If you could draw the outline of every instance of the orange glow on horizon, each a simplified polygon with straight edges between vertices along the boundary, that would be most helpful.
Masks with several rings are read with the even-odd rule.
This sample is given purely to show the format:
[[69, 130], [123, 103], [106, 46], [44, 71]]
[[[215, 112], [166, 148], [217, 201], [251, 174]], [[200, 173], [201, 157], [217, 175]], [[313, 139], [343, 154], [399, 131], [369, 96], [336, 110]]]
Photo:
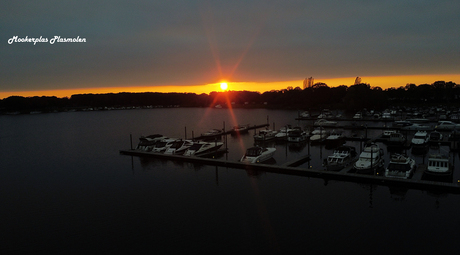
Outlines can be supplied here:
[[[21, 96], [25, 97], [42, 96], [55, 96], [60, 98], [69, 97], [75, 94], [99, 94], [112, 93], [129, 92], [133, 93], [150, 92], [171, 93], [169, 92], [184, 93], [208, 94], [214, 91], [221, 91], [220, 83], [201, 85], [167, 86], [138, 86], [114, 87], [92, 88], [65, 89], [49, 90], [17, 91], [0, 91], [0, 99], [6, 98], [12, 96]], [[397, 88], [406, 84], [411, 83], [418, 85], [423, 84], [431, 84], [437, 81], [453, 82], [460, 85], [460, 74], [447, 74], [443, 75], [416, 75], [394, 76], [376, 76], [372, 77], [360, 76], [363, 83], [371, 84], [371, 87], [380, 87], [384, 89], [393, 87]], [[298, 87], [302, 88], [303, 84], [303, 80], [293, 80], [291, 81], [263, 82], [227, 82], [227, 89], [231, 88], [232, 91], [257, 91], [261, 93], [268, 91], [285, 89], [288, 87]], [[352, 86], [356, 77], [330, 78], [314, 78], [315, 83], [320, 82], [324, 82], [330, 87], [335, 87], [341, 85]]]

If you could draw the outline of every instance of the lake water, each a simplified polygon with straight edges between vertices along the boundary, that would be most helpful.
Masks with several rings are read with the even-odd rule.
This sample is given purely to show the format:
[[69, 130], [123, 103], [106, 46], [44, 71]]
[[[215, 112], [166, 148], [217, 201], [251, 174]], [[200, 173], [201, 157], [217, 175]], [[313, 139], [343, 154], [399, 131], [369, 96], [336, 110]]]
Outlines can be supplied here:
[[[297, 125], [297, 111], [254, 109], [236, 109], [232, 112], [225, 109], [181, 108], [75, 112], [9, 116], [0, 116], [0, 205], [0, 215], [2, 222], [0, 229], [0, 253], [5, 254], [48, 253], [130, 253], [169, 254], [173, 253], [194, 254], [268, 254], [277, 253], [340, 254], [353, 252], [357, 254], [444, 254], [458, 251], [460, 195], [405, 189], [262, 172], [254, 173], [245, 170], [119, 155], [119, 150], [130, 148], [130, 133], [135, 147], [140, 136], [160, 133], [171, 137], [190, 138], [213, 128], [230, 128], [237, 124], [263, 124], [268, 122], [277, 129], [288, 124]], [[253, 146], [253, 131], [239, 137], [228, 136], [229, 153], [221, 158], [233, 161], [240, 159], [246, 148]], [[307, 154], [309, 146], [297, 146], [280, 143], [272, 143], [278, 149], [274, 156], [275, 164], [281, 164]], [[332, 151], [321, 146], [310, 146], [312, 160], [299, 167], [320, 168], [322, 162]], [[376, 137], [380, 131], [369, 131], [368, 137]], [[418, 164], [423, 162], [423, 156], [414, 156]], [[460, 179], [457, 165], [453, 180]], [[359, 149], [359, 142], [346, 142]]]

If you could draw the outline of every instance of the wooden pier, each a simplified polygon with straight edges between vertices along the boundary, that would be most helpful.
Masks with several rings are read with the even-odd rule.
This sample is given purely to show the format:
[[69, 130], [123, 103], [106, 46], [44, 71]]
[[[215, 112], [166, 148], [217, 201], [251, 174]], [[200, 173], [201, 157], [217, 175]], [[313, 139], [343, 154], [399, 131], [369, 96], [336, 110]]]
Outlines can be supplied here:
[[413, 189], [426, 190], [437, 190], [450, 193], [460, 194], [460, 187], [459, 183], [430, 181], [421, 179], [423, 167], [418, 168], [412, 179], [407, 179], [389, 178], [380, 176], [350, 173], [350, 167], [339, 172], [293, 167], [293, 165], [297, 165], [303, 160], [308, 160], [306, 156], [298, 160], [282, 165], [254, 164], [249, 164], [240, 162], [209, 158], [210, 155], [207, 157], [168, 155], [158, 153], [146, 152], [135, 150], [121, 150], [119, 154], [143, 157], [152, 157], [186, 162], [197, 163], [233, 168], [256, 170], [274, 173], [301, 176], [306, 176], [326, 179], [352, 182], [367, 183], [388, 186], [401, 186]]

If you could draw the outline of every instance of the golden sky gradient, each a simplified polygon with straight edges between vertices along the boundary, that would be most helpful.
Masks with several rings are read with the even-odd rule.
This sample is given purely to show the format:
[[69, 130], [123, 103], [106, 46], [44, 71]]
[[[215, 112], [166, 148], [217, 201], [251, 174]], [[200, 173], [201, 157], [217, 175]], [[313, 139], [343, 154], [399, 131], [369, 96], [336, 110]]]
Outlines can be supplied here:
[[[42, 96], [46, 96], [69, 97], [74, 94], [86, 94], [90, 93], [97, 94], [127, 92], [159, 92], [164, 93], [173, 92], [186, 93], [207, 94], [213, 91], [221, 91], [220, 83], [191, 86], [156, 86], [114, 87], [88, 88], [73, 89], [51, 90], [23, 91], [16, 91], [0, 92], [1, 99], [11, 96], [21, 96], [25, 97]], [[447, 74], [445, 75], [417, 75], [395, 76], [387, 76], [361, 77], [363, 83], [369, 83], [371, 87], [378, 86], [384, 89], [394, 87], [404, 86], [408, 83], [412, 83], [417, 85], [424, 84], [431, 84], [437, 81], [451, 81], [460, 85], [460, 74]], [[290, 86], [294, 87], [302, 87], [304, 80], [293, 80], [291, 81], [284, 81], [260, 83], [254, 82], [235, 82], [227, 81], [228, 85], [228, 90], [241, 91], [258, 91], [262, 93], [266, 91], [285, 89]], [[315, 83], [319, 82], [323, 82], [332, 87], [343, 85], [349, 86], [353, 84], [356, 77], [330, 78], [317, 78], [313, 77]]]

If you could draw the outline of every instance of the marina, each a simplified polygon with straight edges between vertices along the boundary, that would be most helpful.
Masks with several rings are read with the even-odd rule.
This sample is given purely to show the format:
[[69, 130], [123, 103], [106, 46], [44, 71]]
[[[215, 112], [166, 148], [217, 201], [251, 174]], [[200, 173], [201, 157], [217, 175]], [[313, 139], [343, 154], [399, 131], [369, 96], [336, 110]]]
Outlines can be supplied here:
[[[440, 181], [436, 179], [432, 180], [426, 178], [427, 165], [423, 163], [416, 166], [416, 170], [411, 171], [410, 176], [403, 178], [385, 177], [384, 170], [389, 162], [385, 162], [383, 158], [384, 152], [374, 143], [379, 142], [386, 144], [387, 151], [410, 150], [414, 139], [407, 139], [408, 135], [421, 134], [411, 130], [406, 130], [386, 124], [395, 122], [387, 119], [384, 126], [367, 126], [367, 122], [363, 125], [336, 126], [336, 125], [316, 128], [321, 139], [307, 138], [305, 142], [300, 142], [308, 145], [308, 153], [279, 165], [275, 163], [265, 164], [265, 162], [253, 161], [243, 162], [228, 159], [227, 135], [234, 134], [232, 130], [224, 132], [225, 126], [218, 138], [226, 143], [218, 150], [197, 156], [167, 155], [160, 153], [140, 151], [135, 149], [121, 150], [120, 154], [141, 157], [150, 157], [176, 161], [204, 164], [229, 168], [246, 169], [275, 173], [319, 178], [364, 183], [369, 183], [387, 186], [394, 185], [423, 190], [439, 190], [456, 194], [460, 193], [460, 181], [451, 179]], [[351, 161], [336, 171], [326, 171], [325, 167], [314, 168], [302, 166], [307, 161], [317, 160], [310, 155], [310, 147], [324, 142], [329, 135], [329, 130], [333, 129], [348, 129], [352, 131], [360, 130], [365, 132], [360, 136], [339, 136], [343, 141], [335, 146], [351, 141], [359, 142], [361, 155], [360, 157], [369, 158], [377, 157], [375, 163], [358, 163], [360, 159], [353, 165]], [[247, 125], [247, 129], [254, 130], [254, 142], [264, 143], [270, 140], [276, 140], [276, 131], [270, 131], [270, 138], [264, 133], [269, 131], [269, 123], [256, 125]], [[382, 134], [372, 139], [367, 130], [380, 130]], [[437, 142], [437, 146], [451, 146], [451, 141], [441, 139]], [[368, 150], [365, 144], [372, 144], [377, 147]], [[283, 127], [279, 132], [294, 133], [293, 131], [287, 132], [287, 127]], [[285, 135], [282, 142], [293, 143]], [[296, 132], [304, 132], [300, 127], [296, 127]], [[253, 147], [251, 153], [255, 153], [258, 147]], [[414, 149], [420, 149], [421, 145], [417, 144]], [[196, 139], [203, 139], [207, 137], [200, 136]], [[276, 151], [273, 147], [271, 155]], [[258, 128], [265, 128], [258, 132]], [[315, 136], [313, 131], [311, 135]]]
[[[224, 142], [217, 151], [194, 156], [181, 156], [184, 144], [184, 127], [187, 126], [187, 141], [191, 142], [190, 133], [202, 134], [225, 123], [228, 129], [241, 125], [267, 123], [266, 116], [280, 129], [287, 126], [300, 127], [308, 133], [314, 123], [295, 120], [296, 111], [256, 109], [234, 109], [233, 115], [221, 109], [183, 108], [163, 109], [135, 109], [128, 111], [95, 111], [7, 116], [0, 116], [3, 133], [1, 138], [2, 170], [2, 229], [5, 254], [31, 254], [40, 251], [55, 253], [65, 251], [82, 253], [95, 252], [102, 254], [119, 252], [134, 253], [161, 249], [177, 253], [220, 253], [225, 250], [232, 254], [259, 253], [273, 254], [274, 248], [270, 244], [276, 243], [278, 249], [284, 253], [336, 253], [350, 248], [362, 254], [383, 243], [391, 243], [395, 232], [408, 237], [404, 253], [425, 251], [447, 253], [455, 249], [455, 235], [439, 237], [429, 233], [454, 233], [458, 226], [458, 206], [460, 197], [456, 182], [460, 177], [458, 153], [447, 144], [450, 131], [442, 131], [446, 144], [430, 144], [416, 152], [410, 147], [388, 148], [384, 139], [375, 141], [383, 133], [382, 122], [361, 122], [375, 128], [361, 128], [340, 130], [346, 138], [344, 146], [355, 147], [357, 155], [361, 153], [367, 142], [374, 141], [384, 150], [385, 167], [393, 153], [405, 153], [416, 161], [417, 168], [409, 180], [385, 177], [382, 169], [373, 174], [357, 174], [350, 163], [341, 170], [327, 170], [322, 162], [337, 150], [326, 143], [290, 142], [282, 138], [261, 142], [254, 141], [254, 134], [268, 125], [236, 135], [230, 134], [207, 143]], [[446, 153], [454, 168], [448, 180], [431, 180], [423, 175], [429, 164], [430, 154]], [[272, 159], [259, 163], [247, 163], [239, 162], [248, 149], [257, 146], [276, 149]], [[153, 153], [154, 139], [179, 138], [163, 153]], [[443, 241], [441, 245], [423, 246], [429, 240]], [[401, 253], [400, 246], [387, 248], [389, 253]], [[410, 142], [416, 131], [407, 131], [407, 138]], [[427, 233], [421, 244], [421, 235], [413, 236], [414, 232]], [[135, 141], [130, 148], [130, 133]], [[344, 121], [341, 125], [352, 125]]]

